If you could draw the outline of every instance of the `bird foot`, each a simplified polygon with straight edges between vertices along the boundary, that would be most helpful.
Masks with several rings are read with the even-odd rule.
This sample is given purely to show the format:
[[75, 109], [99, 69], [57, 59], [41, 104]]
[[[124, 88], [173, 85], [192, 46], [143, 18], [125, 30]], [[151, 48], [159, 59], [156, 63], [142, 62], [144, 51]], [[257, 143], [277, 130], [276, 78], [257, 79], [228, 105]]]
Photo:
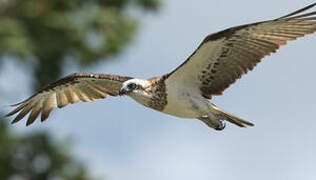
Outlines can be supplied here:
[[212, 128], [218, 131], [219, 131], [223, 130], [226, 126], [226, 124], [221, 120], [215, 119], [211, 119], [208, 117], [199, 117], [201, 118], [197, 118], [202, 121], [207, 125]]
[[220, 120], [219, 123], [220, 121], [220, 125], [214, 128], [215, 130], [220, 131], [224, 129], [225, 129], [226, 125], [226, 123], [224, 123], [224, 122]]

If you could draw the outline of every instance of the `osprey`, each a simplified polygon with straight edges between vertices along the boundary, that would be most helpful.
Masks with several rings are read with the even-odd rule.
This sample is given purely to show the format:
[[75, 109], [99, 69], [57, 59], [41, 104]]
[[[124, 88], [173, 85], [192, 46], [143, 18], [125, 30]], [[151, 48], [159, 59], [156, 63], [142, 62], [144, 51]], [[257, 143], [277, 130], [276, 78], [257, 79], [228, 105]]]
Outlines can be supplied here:
[[167, 114], [183, 118], [199, 119], [215, 130], [223, 130], [225, 125], [222, 121], [227, 121], [241, 127], [254, 126], [254, 124], [237, 117], [217, 107], [208, 101], [214, 96], [219, 95], [227, 88], [244, 74], [251, 70], [260, 62], [263, 57], [277, 51], [281, 45], [285, 45], [288, 41], [293, 40], [316, 31], [316, 11], [308, 13], [301, 13], [316, 6], [316, 2], [302, 9], [276, 19], [234, 27], [207, 36], [191, 56], [182, 64], [173, 71], [164, 75], [146, 80], [114, 75], [104, 74], [78, 73], [72, 74], [48, 85], [23, 102], [13, 105], [18, 107], [6, 115], [9, 116], [19, 113], [11, 123], [16, 123], [22, 119], [30, 112], [26, 125], [32, 124], [41, 112], [41, 121], [45, 121], [53, 109], [57, 107], [61, 108], [80, 101], [88, 102], [106, 98], [108, 96], [121, 96], [126, 95], [132, 98], [142, 105]]

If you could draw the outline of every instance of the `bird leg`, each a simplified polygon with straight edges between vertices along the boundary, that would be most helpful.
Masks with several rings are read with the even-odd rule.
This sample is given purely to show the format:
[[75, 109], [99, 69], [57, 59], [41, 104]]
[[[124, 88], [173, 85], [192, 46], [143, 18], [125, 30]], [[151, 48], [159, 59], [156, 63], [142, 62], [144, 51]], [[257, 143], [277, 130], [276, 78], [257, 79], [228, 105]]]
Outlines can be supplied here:
[[224, 122], [219, 119], [218, 119], [214, 116], [205, 116], [197, 118], [202, 121], [207, 125], [212, 128], [219, 131], [224, 129], [226, 125], [225, 124]]

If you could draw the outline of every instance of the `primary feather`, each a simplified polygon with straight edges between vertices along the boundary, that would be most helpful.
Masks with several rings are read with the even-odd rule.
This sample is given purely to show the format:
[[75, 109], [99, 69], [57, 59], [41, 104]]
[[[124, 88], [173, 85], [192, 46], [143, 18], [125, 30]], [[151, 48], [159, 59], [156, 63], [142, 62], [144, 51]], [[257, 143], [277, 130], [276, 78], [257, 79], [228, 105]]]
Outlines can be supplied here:
[[62, 108], [70, 104], [76, 103], [80, 101], [86, 102], [90, 102], [99, 99], [105, 99], [108, 95], [115, 96], [119, 96], [119, 91], [123, 83], [124, 82], [133, 78], [128, 77], [104, 74], [80, 73], [76, 73], [68, 76], [50, 84], [45, 87], [26, 100], [12, 106], [18, 106], [13, 110], [5, 116], [11, 116], [18, 113], [16, 117], [11, 123], [16, 123], [22, 119], [31, 111], [26, 124], [31, 125], [41, 112], [41, 121], [45, 121], [49, 116], [49, 115], [55, 107]]

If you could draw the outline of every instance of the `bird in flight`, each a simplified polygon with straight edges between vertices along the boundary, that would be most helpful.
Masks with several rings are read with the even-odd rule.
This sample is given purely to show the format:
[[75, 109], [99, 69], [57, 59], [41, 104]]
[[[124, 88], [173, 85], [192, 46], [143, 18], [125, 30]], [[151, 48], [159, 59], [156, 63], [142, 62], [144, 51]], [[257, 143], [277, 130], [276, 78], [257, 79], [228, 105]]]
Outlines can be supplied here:
[[233, 27], [219, 32], [208, 35], [190, 57], [172, 72], [156, 77], [145, 80], [122, 76], [105, 74], [79, 73], [75, 73], [58, 80], [46, 86], [27, 99], [15, 105], [15, 109], [5, 116], [17, 115], [11, 123], [16, 123], [25, 117], [30, 112], [25, 125], [31, 125], [40, 114], [41, 121], [45, 121], [55, 107], [62, 108], [70, 104], [76, 103], [80, 101], [89, 102], [105, 98], [108, 96], [128, 96], [145, 106], [170, 115], [183, 118], [198, 119], [202, 121], [208, 126], [217, 130], [222, 130], [226, 127], [223, 121], [227, 121], [241, 127], [254, 126], [254, 124], [233, 115], [217, 107], [209, 101], [213, 96], [221, 95], [226, 88], [227, 88], [244, 74], [251, 70], [266, 56], [277, 51], [281, 45], [285, 45], [288, 41], [293, 40], [316, 31], [316, 10], [308, 13], [306, 11], [316, 6], [316, 2], [302, 9], [276, 19]]

